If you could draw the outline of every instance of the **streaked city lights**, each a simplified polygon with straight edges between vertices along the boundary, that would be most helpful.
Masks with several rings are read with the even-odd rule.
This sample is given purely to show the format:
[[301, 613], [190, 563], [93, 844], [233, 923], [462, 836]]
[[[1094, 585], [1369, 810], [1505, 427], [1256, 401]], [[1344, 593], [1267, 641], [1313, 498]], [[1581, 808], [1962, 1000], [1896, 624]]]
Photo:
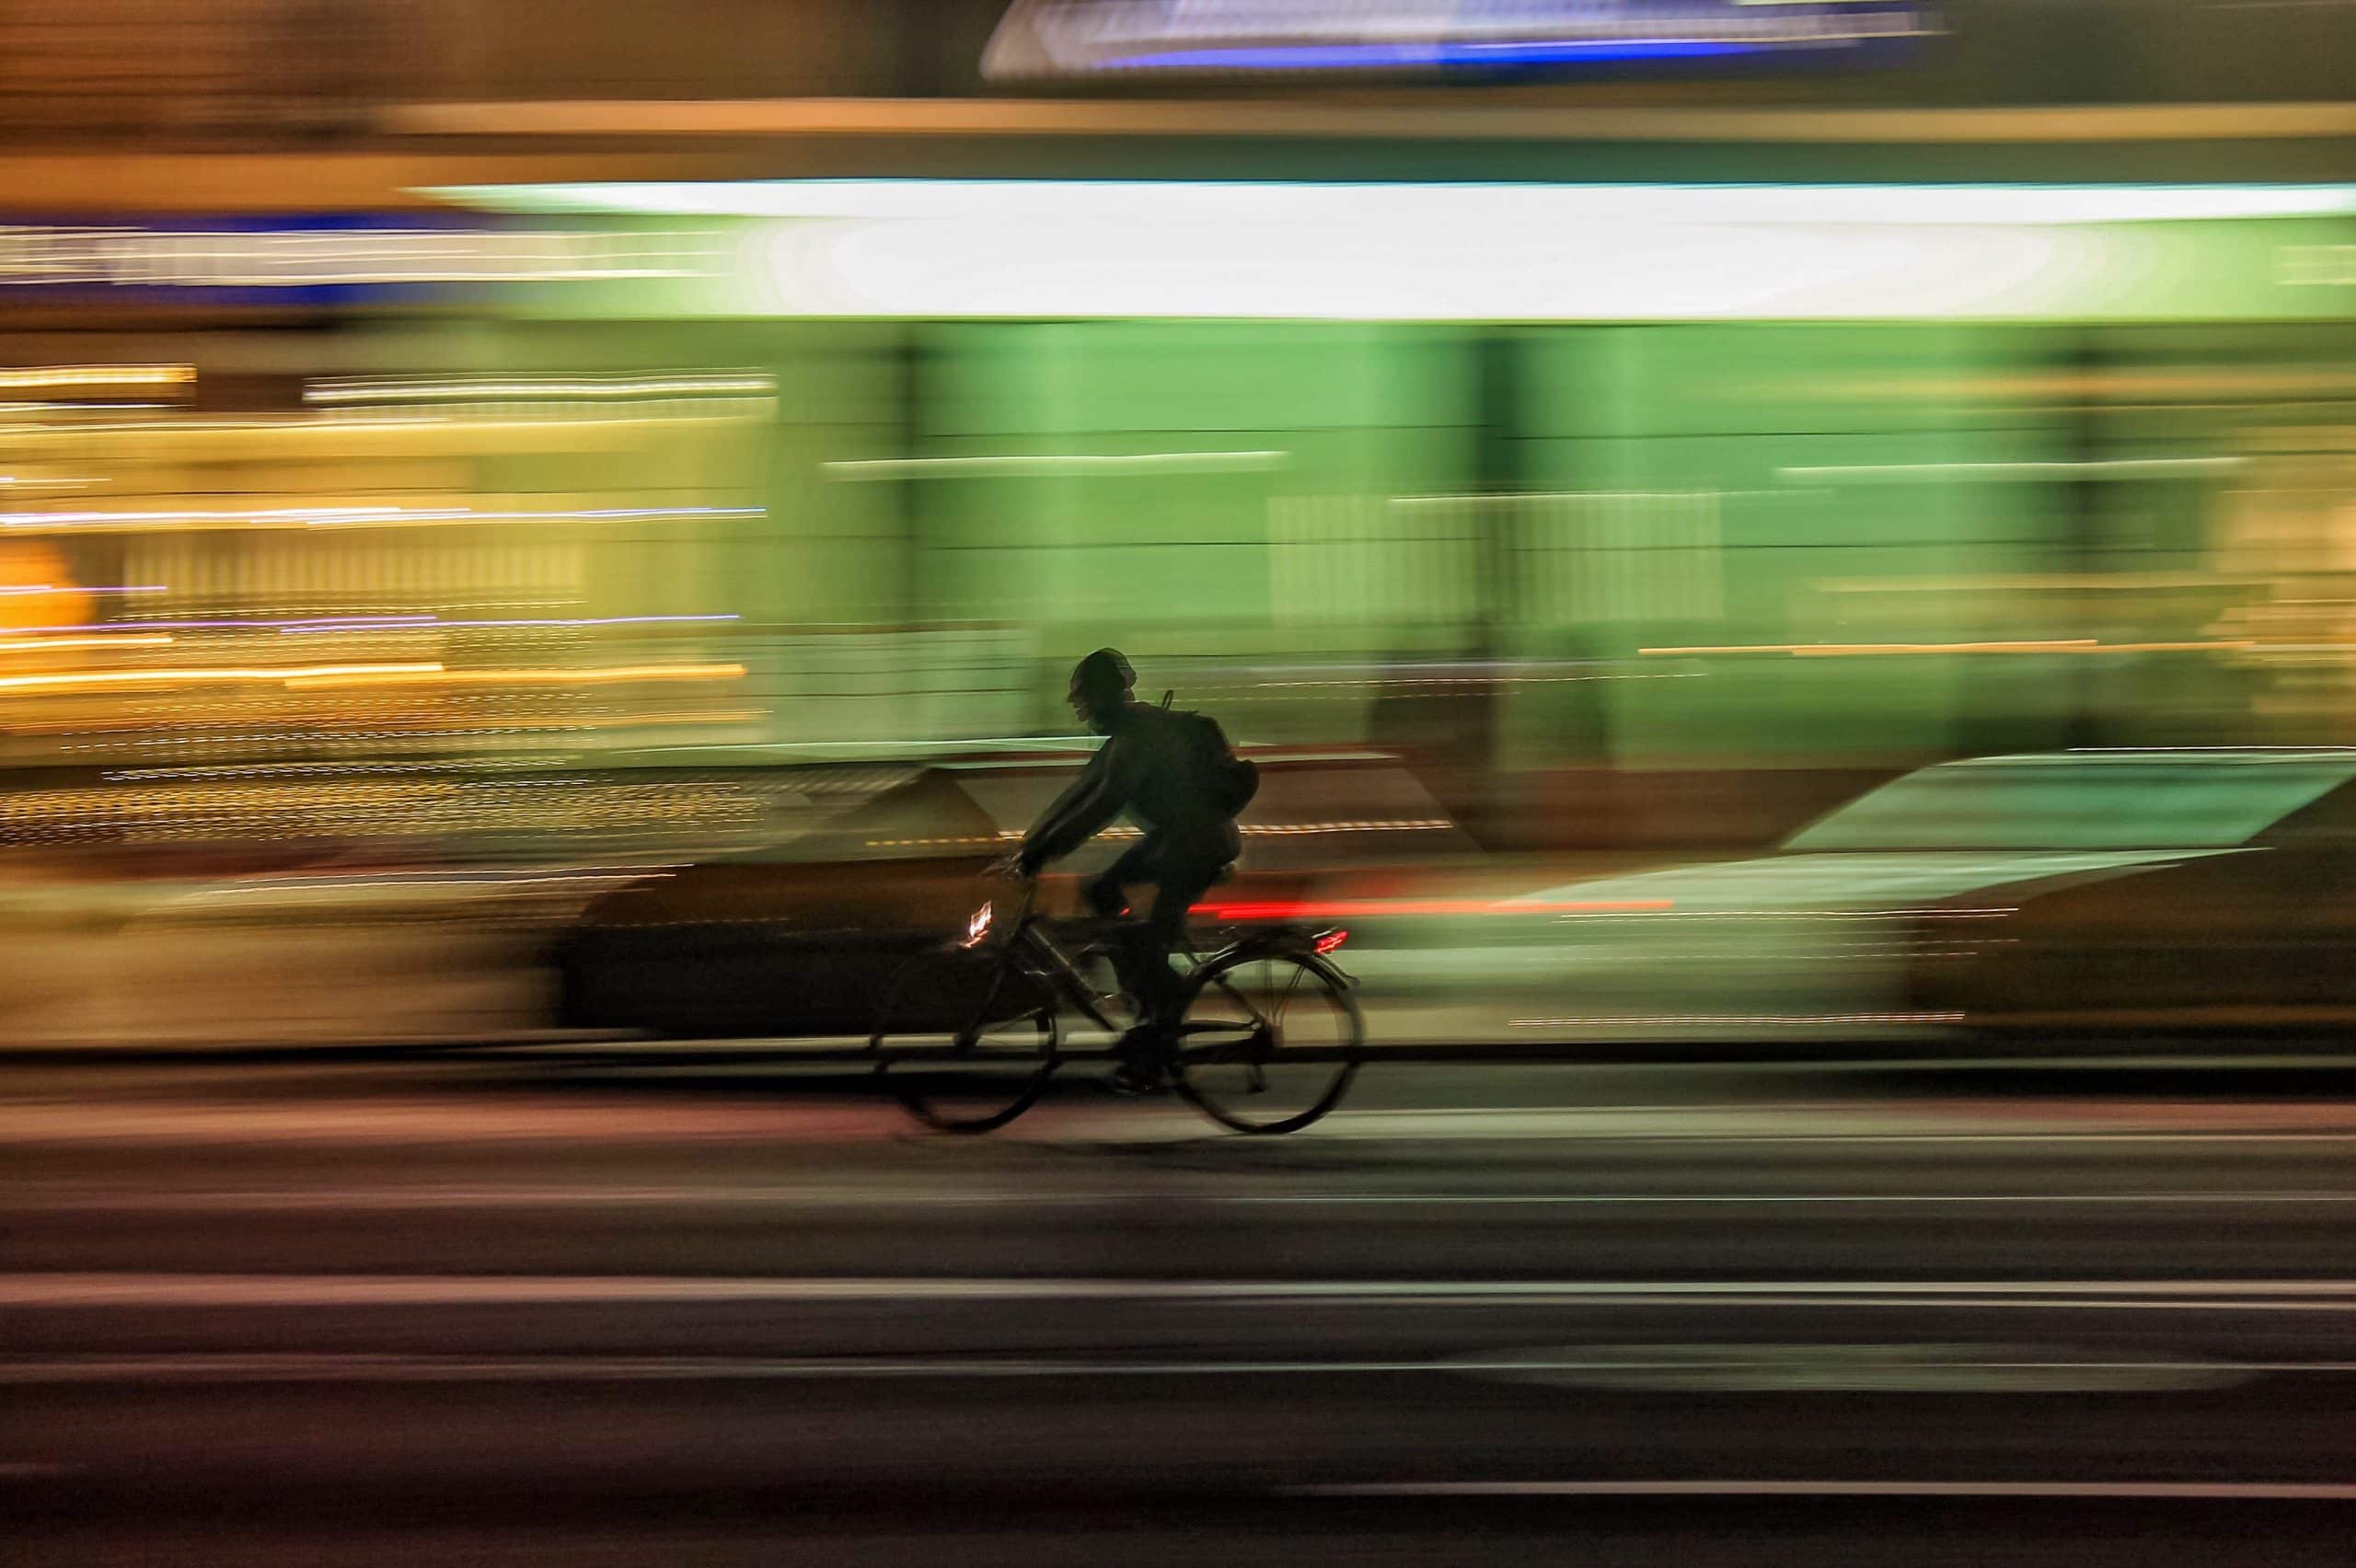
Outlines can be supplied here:
[[134, 687], [257, 682], [284, 685], [292, 690], [306, 683], [373, 677], [391, 679], [441, 674], [444, 667], [438, 663], [381, 664], [162, 668], [136, 671], [0, 676], [0, 691], [59, 691], [95, 687]]
[[[518, 628], [581, 628], [626, 626], [710, 625], [732, 623], [742, 619], [735, 614], [715, 614], [491, 619], [461, 619], [429, 616], [355, 619], [340, 622], [309, 621], [279, 625], [278, 629], [285, 635], [364, 635], [374, 632], [408, 629], [453, 630]], [[218, 625], [234, 625], [239, 623], [209, 623]]]
[[193, 384], [198, 376], [193, 364], [87, 364], [0, 369], [0, 391], [48, 391], [111, 386], [184, 386]]
[[1469, 7], [1445, 0], [1360, 0], [1344, 5], [1236, 0], [1218, 6], [1143, 6], [1054, 0], [1015, 0], [993, 34], [982, 64], [987, 76], [1003, 79], [1148, 75], [1159, 73], [1281, 74], [1435, 72], [1516, 73], [1765, 54], [1804, 61], [1820, 51], [1839, 55], [1933, 37], [1941, 31], [1934, 6], [1891, 0], [1844, 0], [1802, 5], [1773, 0], [1523, 0]]
[[1987, 184], [1375, 184], [1356, 182], [858, 179], [836, 179], [737, 182], [610, 183], [450, 188], [427, 193], [467, 206], [520, 213], [633, 213], [733, 217], [1148, 224], [1159, 234], [1173, 224], [1255, 222], [1284, 229], [1375, 223], [1402, 231], [1430, 224], [1459, 225], [1468, 237], [1514, 230], [1534, 238], [1597, 225], [1789, 224], [1974, 227], [2356, 215], [2356, 186], [2223, 183], [2205, 185]]
[[937, 477], [1041, 477], [1061, 475], [1147, 475], [1194, 471], [1261, 472], [1284, 468], [1291, 454], [1278, 450], [1197, 451], [1120, 455], [1054, 454], [833, 461], [823, 466], [827, 478], [841, 479], [890, 479]]
[[237, 528], [375, 528], [495, 525], [508, 523], [562, 522], [606, 523], [710, 518], [750, 518], [761, 515], [759, 508], [703, 506], [603, 508], [540, 511], [502, 511], [463, 506], [406, 507], [394, 504], [241, 510], [210, 509], [141, 511], [33, 512], [0, 514], [0, 531], [25, 533], [75, 530], [124, 530], [141, 532]]
[[704, 274], [708, 240], [697, 235], [427, 226], [394, 227], [152, 229], [125, 226], [87, 227], [17, 225], [0, 227], [0, 286], [26, 289], [184, 289], [197, 291], [305, 291], [335, 288], [691, 278]]
[[67, 649], [106, 648], [110, 649], [170, 647], [176, 640], [168, 634], [146, 634], [127, 630], [114, 635], [99, 636], [44, 636], [34, 638], [0, 638], [0, 653], [46, 651]]
[[12, 597], [78, 595], [122, 595], [169, 592], [168, 586], [160, 584], [71, 586], [44, 584], [0, 586], [0, 595]]
[[699, 682], [741, 680], [747, 672], [741, 664], [663, 664], [562, 669], [450, 669], [439, 664], [320, 666], [287, 673], [284, 682], [290, 690], [324, 690], [382, 686], [560, 686], [564, 687], [653, 682]]
[[415, 380], [383, 378], [351, 378], [321, 381], [305, 386], [304, 401], [318, 405], [430, 403], [489, 399], [541, 400], [601, 400], [686, 397], [768, 395], [777, 390], [773, 378], [761, 374], [724, 375], [698, 372], [669, 375], [624, 375], [599, 377], [488, 375]]
[[2246, 318], [2328, 308], [2283, 281], [2307, 272], [2279, 255], [2282, 245], [2309, 243], [2302, 219], [2345, 226], [2356, 213], [2356, 188], [2340, 185], [1660, 185], [909, 179], [463, 188], [428, 191], [438, 200], [514, 213], [692, 213], [735, 225], [739, 248], [733, 274], [658, 294], [662, 312], [693, 317], [993, 318], [1228, 318], [1392, 321], [2066, 319], [2088, 314], [2185, 319]]

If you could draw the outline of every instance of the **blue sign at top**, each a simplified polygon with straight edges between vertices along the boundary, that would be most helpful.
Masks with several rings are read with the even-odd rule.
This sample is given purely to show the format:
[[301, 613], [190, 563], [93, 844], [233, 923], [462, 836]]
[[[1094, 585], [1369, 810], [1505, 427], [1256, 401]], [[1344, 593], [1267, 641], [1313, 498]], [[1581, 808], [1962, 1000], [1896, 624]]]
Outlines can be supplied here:
[[993, 78], [1073, 78], [1121, 74], [1553, 73], [1629, 63], [1794, 58], [1817, 62], [1856, 57], [1940, 32], [1931, 6], [1897, 0], [1016, 0], [992, 39], [982, 64]]

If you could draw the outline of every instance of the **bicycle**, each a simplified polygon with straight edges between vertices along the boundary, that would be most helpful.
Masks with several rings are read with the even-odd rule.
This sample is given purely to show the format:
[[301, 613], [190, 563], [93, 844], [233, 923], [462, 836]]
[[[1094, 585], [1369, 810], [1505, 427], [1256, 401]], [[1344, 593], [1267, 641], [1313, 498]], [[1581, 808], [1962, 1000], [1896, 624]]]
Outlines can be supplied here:
[[[870, 1043], [879, 1076], [909, 1113], [935, 1129], [975, 1134], [1005, 1126], [1035, 1102], [1064, 1061], [1063, 1025], [1071, 1017], [1119, 1037], [1118, 999], [1091, 986], [1079, 964], [1103, 949], [1117, 923], [1097, 920], [1051, 921], [1037, 911], [1037, 882], [1028, 879], [1011, 912], [986, 896], [968, 922], [965, 936], [916, 955], [886, 986]], [[1330, 959], [1347, 932], [1273, 924], [1231, 933], [1182, 977], [1184, 1003], [1175, 1034], [1163, 1044], [1163, 1065], [1181, 1096], [1215, 1121], [1240, 1133], [1287, 1134], [1312, 1124], [1338, 1104], [1363, 1062], [1364, 1032], [1350, 977]]]

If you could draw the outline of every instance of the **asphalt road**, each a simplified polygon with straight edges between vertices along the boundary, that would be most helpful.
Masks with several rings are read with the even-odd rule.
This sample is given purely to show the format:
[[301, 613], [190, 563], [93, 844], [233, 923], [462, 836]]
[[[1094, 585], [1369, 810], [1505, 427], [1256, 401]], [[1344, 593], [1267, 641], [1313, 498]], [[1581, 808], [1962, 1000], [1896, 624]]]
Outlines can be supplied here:
[[109, 1065], [0, 1062], [0, 1493], [16, 1563], [608, 1562], [1505, 1561], [1670, 1562], [2345, 1563], [2356, 1505], [2356, 1069], [2346, 1064], [2028, 1070], [1978, 1064], [1605, 1067], [1385, 1064], [1335, 1118], [1289, 1140], [1228, 1138], [1175, 1104], [1110, 1101], [1083, 1077], [1008, 1133], [976, 1140], [915, 1133], [856, 1078], [733, 1051], [683, 1063], [637, 1050], [563, 1048], [387, 1060]]

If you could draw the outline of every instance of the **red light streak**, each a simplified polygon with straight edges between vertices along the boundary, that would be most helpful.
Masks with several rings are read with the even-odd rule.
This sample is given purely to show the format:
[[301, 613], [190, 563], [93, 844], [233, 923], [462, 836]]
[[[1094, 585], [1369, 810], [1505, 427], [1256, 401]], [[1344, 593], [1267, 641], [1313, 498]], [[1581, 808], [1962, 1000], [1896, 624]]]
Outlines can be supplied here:
[[1400, 899], [1392, 900], [1274, 900], [1196, 905], [1194, 911], [1213, 919], [1239, 921], [1301, 921], [1393, 916], [1472, 916], [1665, 912], [1674, 908], [1673, 900], [1525, 901], [1487, 899]]

